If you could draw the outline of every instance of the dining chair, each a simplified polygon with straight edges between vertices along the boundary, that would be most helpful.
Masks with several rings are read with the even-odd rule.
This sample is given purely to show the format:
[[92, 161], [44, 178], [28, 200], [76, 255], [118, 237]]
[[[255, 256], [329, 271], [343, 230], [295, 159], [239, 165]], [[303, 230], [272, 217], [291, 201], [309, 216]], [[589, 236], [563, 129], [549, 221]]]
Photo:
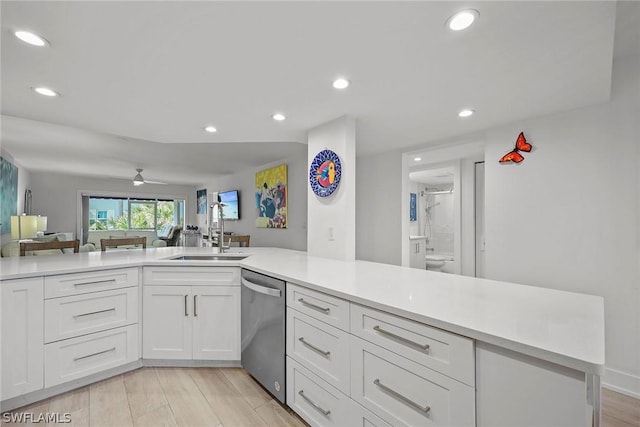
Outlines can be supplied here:
[[133, 247], [139, 247], [140, 244], [142, 249], [146, 249], [147, 237], [126, 237], [124, 238], [120, 238], [100, 239], [101, 247], [101, 251], [106, 251], [107, 247], [114, 247], [136, 245]]
[[234, 242], [238, 242], [239, 246], [242, 247], [249, 247], [250, 245], [250, 235], [236, 235], [238, 236], [233, 236], [232, 241]]
[[60, 253], [64, 253], [63, 249], [67, 248], [72, 249], [74, 253], [79, 253], [79, 240], [62, 241], [38, 242], [20, 242], [20, 256], [25, 256], [27, 251], [55, 250], [60, 250]]

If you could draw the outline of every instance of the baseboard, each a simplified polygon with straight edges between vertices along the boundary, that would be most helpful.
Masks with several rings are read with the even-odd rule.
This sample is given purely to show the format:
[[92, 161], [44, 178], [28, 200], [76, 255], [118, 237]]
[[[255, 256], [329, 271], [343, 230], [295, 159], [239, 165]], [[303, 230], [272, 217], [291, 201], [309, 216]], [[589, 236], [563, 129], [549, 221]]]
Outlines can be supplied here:
[[223, 361], [201, 360], [179, 360], [157, 359], [142, 359], [143, 366], [148, 367], [213, 367], [217, 368], [234, 367], [241, 367], [241, 361]]
[[606, 388], [632, 397], [640, 399], [640, 376], [636, 376], [628, 373], [609, 368], [607, 368], [601, 382], [602, 386]]

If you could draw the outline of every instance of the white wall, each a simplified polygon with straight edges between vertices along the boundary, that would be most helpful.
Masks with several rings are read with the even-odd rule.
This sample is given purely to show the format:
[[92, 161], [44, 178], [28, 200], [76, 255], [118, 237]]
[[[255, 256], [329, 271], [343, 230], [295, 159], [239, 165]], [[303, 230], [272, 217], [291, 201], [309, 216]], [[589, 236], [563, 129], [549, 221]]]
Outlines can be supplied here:
[[48, 217], [47, 231], [58, 232], [76, 232], [76, 239], [81, 219], [78, 215], [78, 191], [113, 193], [118, 193], [131, 196], [136, 195], [144, 197], [159, 197], [168, 195], [185, 199], [185, 219], [187, 223], [195, 220], [195, 188], [190, 186], [146, 184], [138, 187], [134, 186], [131, 180], [100, 178], [82, 176], [58, 174], [47, 172], [31, 172], [32, 210], [33, 214], [42, 214]]
[[[607, 374], [602, 381], [609, 387], [640, 396], [640, 72], [640, 61], [637, 57], [613, 63], [612, 102], [489, 129], [468, 139], [485, 141], [485, 234], [486, 238], [485, 265], [487, 278], [603, 296], [605, 301], [606, 351]], [[357, 258], [400, 265], [402, 246], [408, 235], [408, 226], [403, 229], [404, 208], [408, 184], [401, 183], [403, 154], [395, 150], [358, 159], [357, 208]], [[520, 165], [500, 165], [497, 160], [512, 148], [519, 131], [523, 132], [535, 148]]]
[[[225, 230], [239, 234], [249, 234], [251, 237], [250, 246], [270, 246], [298, 250], [306, 250], [307, 240], [307, 153], [304, 149], [297, 154], [279, 161], [259, 166], [254, 169], [242, 171], [235, 174], [222, 177], [196, 187], [200, 189], [207, 189], [208, 193], [236, 189], [240, 190], [240, 221], [225, 221]], [[282, 229], [257, 228], [255, 224], [256, 214], [255, 193], [256, 189], [255, 176], [256, 172], [282, 164], [288, 164], [288, 189], [287, 198], [288, 228]], [[205, 215], [198, 215], [193, 223], [206, 230]]]
[[340, 183], [334, 193], [327, 197], [319, 197], [309, 188], [307, 197], [308, 213], [307, 251], [311, 255], [344, 260], [354, 260], [356, 256], [356, 169], [356, 135], [355, 120], [348, 117], [342, 117], [310, 130], [308, 136], [308, 157], [307, 166], [309, 168], [315, 156], [323, 150], [328, 149], [334, 151], [340, 158], [342, 175]]
[[406, 249], [408, 266], [409, 246], [408, 242], [409, 228], [403, 231], [401, 218], [406, 217], [408, 225], [408, 202], [407, 198], [408, 190], [403, 192], [403, 157], [400, 151], [397, 150], [371, 156], [357, 157], [356, 198], [356, 259], [390, 264], [401, 265], [404, 245]]
[[[486, 190], [486, 276], [490, 278], [604, 296], [605, 301], [606, 357], [608, 370], [604, 382], [640, 394], [640, 275], [638, 270], [640, 222], [638, 172], [640, 168], [639, 140], [640, 94], [640, 61], [636, 59], [614, 64], [614, 78], [610, 103], [518, 123], [488, 131], [485, 168]], [[535, 148], [520, 165], [499, 165], [497, 159], [510, 149], [521, 130]]]

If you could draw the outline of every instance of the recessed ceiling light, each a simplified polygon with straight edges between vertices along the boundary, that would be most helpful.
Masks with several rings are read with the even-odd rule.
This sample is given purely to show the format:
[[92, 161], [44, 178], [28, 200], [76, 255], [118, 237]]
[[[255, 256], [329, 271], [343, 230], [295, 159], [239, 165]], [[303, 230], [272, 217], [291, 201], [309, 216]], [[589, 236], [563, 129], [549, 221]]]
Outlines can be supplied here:
[[36, 87], [32, 89], [39, 94], [44, 95], [42, 96], [55, 97], [60, 95], [55, 91], [49, 88], [43, 87]]
[[463, 109], [465, 110], [461, 110], [458, 114], [459, 117], [464, 118], [472, 116], [475, 112], [474, 110], [470, 109]]
[[334, 88], [339, 89], [343, 89], [347, 88], [350, 84], [350, 81], [344, 78], [339, 78], [335, 80], [334, 79], [333, 86]]
[[217, 130], [214, 126], [208, 125], [210, 126], [206, 126], [204, 129], [206, 132], [213, 133], [217, 132]]
[[422, 158], [418, 156], [416, 158], [415, 156], [413, 160], [417, 162], [422, 160]]
[[286, 119], [285, 115], [281, 113], [275, 113], [277, 114], [273, 114], [272, 118], [277, 121], [282, 121]]
[[476, 10], [472, 9], [468, 9], [459, 12], [450, 17], [446, 22], [448, 28], [454, 31], [459, 31], [468, 28], [478, 17], [480, 13]]
[[32, 45], [41, 47], [46, 45], [49, 43], [45, 39], [33, 33], [26, 31], [17, 31], [13, 33], [16, 37], [25, 42]]

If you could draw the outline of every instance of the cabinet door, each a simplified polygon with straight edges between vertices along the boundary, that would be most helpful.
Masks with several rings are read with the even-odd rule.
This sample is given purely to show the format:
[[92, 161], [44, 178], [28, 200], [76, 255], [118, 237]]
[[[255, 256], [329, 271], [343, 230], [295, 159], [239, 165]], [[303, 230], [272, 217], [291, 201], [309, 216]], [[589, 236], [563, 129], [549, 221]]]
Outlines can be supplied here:
[[423, 239], [411, 239], [410, 242], [410, 267], [415, 268], [426, 269], [426, 262], [425, 258], [426, 250], [426, 241]]
[[1, 340], [2, 338], [1, 394], [3, 400], [43, 388], [44, 343], [43, 338], [43, 307], [44, 299], [42, 278], [8, 280], [0, 282], [0, 287], [2, 294], [2, 305], [1, 309], [2, 323]]
[[240, 360], [240, 286], [192, 286], [191, 291], [191, 298], [193, 306], [193, 359], [200, 360]]
[[192, 359], [192, 314], [193, 306], [189, 286], [143, 286], [143, 359]]

